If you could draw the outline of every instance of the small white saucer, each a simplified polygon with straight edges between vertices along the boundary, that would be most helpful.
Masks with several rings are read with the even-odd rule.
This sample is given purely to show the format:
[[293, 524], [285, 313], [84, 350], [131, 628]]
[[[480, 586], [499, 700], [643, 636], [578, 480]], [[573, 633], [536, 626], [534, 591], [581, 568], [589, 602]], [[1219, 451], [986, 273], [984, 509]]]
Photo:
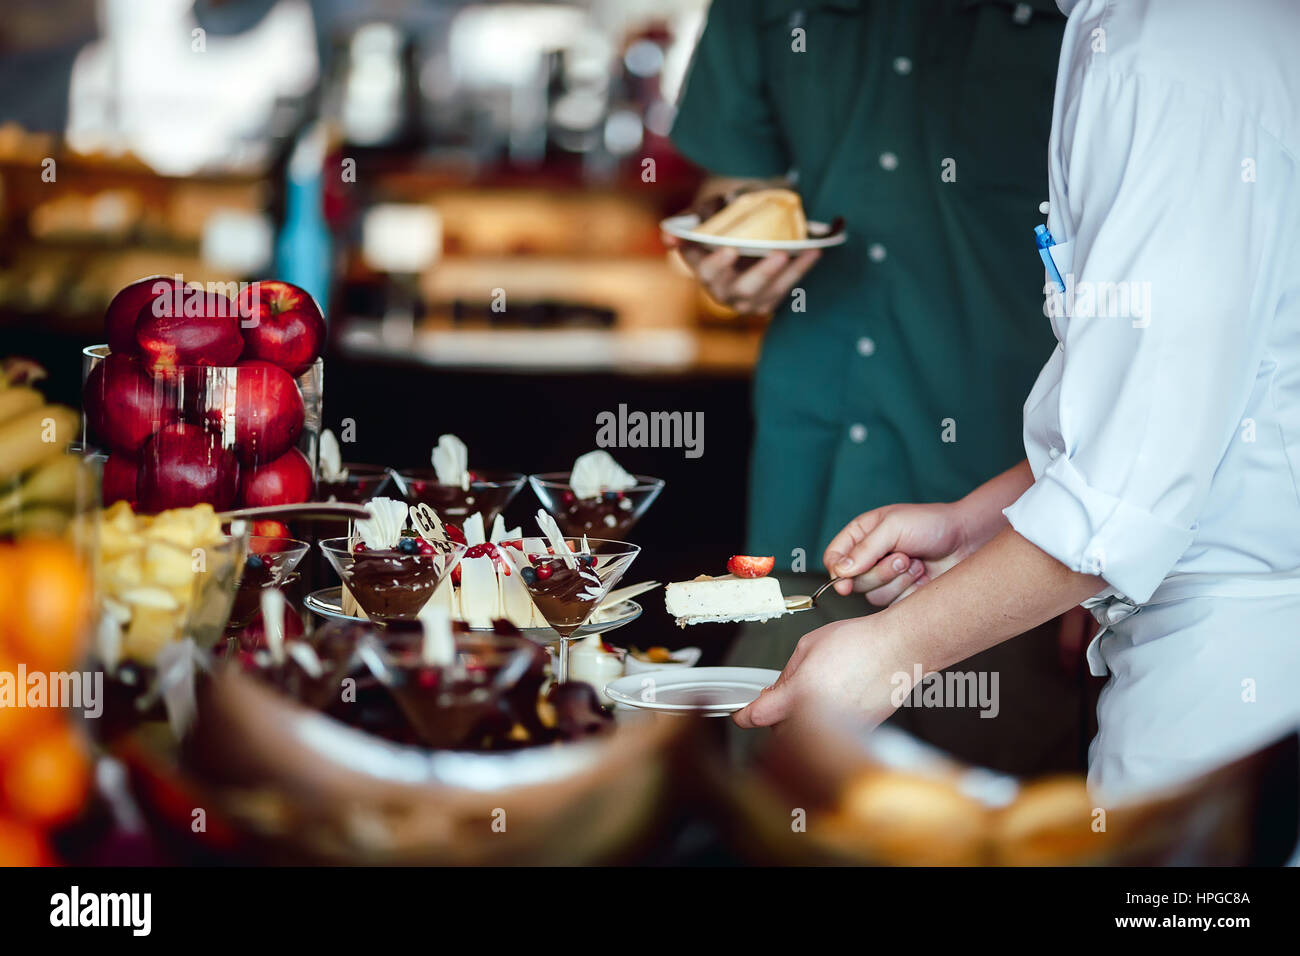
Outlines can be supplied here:
[[681, 668], [630, 674], [608, 683], [604, 689], [605, 695], [619, 704], [658, 712], [707, 716], [726, 716], [742, 709], [758, 697], [762, 690], [776, 682], [780, 672], [772, 669], [744, 667], [706, 667], [702, 668]]
[[848, 235], [843, 230], [830, 234], [830, 224], [814, 221], [807, 222], [809, 238], [802, 240], [775, 240], [741, 239], [701, 233], [694, 231], [701, 221], [698, 215], [692, 213], [673, 216], [661, 221], [660, 226], [664, 232], [681, 240], [709, 246], [737, 248], [742, 256], [761, 257], [776, 251], [792, 253], [838, 246], [847, 241]]

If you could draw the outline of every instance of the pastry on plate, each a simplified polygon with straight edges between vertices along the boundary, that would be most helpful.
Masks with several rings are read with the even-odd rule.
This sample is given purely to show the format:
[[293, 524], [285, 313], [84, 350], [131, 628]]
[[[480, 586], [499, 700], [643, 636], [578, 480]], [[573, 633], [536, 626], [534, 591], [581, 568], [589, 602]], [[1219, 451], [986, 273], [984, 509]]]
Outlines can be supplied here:
[[797, 193], [787, 189], [775, 188], [742, 193], [722, 209], [697, 226], [693, 231], [701, 234], [727, 237], [735, 239], [785, 241], [800, 241], [808, 238], [808, 229], [800, 198]]

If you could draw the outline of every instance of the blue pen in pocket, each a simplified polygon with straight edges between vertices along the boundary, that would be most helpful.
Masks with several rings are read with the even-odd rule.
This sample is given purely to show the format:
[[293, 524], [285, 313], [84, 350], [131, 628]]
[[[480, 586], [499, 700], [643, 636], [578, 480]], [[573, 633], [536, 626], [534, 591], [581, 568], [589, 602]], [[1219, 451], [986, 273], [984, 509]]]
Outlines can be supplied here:
[[1051, 254], [1051, 249], [1056, 243], [1046, 225], [1039, 225], [1034, 228], [1036, 246], [1051, 279], [1055, 282], [1062, 293], [1066, 293], [1066, 285]]

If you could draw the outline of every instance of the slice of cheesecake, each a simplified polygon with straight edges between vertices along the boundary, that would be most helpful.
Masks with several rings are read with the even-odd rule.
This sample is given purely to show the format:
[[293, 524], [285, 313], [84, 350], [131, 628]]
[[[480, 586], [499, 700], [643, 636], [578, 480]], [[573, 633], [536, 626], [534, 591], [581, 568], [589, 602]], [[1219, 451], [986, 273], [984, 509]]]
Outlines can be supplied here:
[[676, 618], [679, 626], [701, 623], [751, 621], [765, 621], [788, 612], [778, 581], [771, 577], [746, 578], [728, 574], [715, 577], [702, 575], [690, 581], [667, 584], [665, 598], [667, 611]]

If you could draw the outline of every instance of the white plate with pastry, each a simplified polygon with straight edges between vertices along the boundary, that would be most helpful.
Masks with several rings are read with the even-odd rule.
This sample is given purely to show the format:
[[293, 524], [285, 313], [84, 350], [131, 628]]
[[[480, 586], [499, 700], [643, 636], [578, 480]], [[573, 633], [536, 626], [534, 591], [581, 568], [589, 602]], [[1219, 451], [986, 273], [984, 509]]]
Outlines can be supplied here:
[[703, 221], [697, 213], [686, 213], [670, 217], [660, 223], [665, 233], [683, 241], [738, 249], [742, 255], [762, 257], [775, 250], [793, 253], [842, 245], [848, 238], [839, 220], [832, 224], [806, 220], [798, 194], [786, 189], [762, 189], [741, 194]]
[[774, 669], [746, 667], [695, 667], [630, 674], [610, 682], [604, 688], [605, 695], [618, 704], [657, 712], [719, 717], [735, 713], [749, 704], [778, 679], [780, 672]]

